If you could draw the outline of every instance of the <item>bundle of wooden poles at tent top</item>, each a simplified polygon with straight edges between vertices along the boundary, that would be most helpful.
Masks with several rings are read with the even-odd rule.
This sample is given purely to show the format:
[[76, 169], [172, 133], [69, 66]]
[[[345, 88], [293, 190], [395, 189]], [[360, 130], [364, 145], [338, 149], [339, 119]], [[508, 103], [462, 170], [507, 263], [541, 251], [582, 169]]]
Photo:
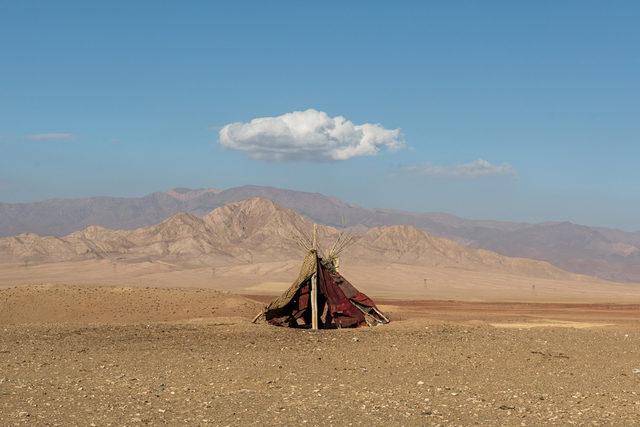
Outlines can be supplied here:
[[318, 227], [314, 223], [312, 239], [308, 239], [303, 233], [295, 237], [298, 242], [307, 252], [298, 277], [290, 287], [279, 297], [274, 300], [253, 319], [254, 323], [263, 317], [271, 325], [294, 327], [309, 327], [313, 329], [355, 327], [366, 325], [372, 326], [381, 323], [388, 323], [389, 319], [380, 311], [371, 299], [352, 285], [338, 272], [339, 254], [356, 239], [344, 233], [340, 233], [327, 255], [322, 256], [318, 244]]

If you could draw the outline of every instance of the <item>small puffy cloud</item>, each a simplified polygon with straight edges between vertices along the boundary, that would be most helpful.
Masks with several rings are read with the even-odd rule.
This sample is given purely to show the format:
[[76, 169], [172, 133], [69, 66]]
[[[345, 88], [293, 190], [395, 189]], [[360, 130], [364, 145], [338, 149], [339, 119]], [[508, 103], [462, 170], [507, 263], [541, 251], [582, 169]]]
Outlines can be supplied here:
[[435, 165], [430, 163], [402, 166], [401, 170], [410, 174], [438, 177], [475, 178], [489, 176], [500, 176], [515, 175], [516, 172], [512, 165], [505, 163], [495, 165], [483, 159], [478, 159], [468, 163], [453, 165]]
[[341, 116], [332, 117], [321, 111], [310, 109], [305, 111], [296, 111], [273, 117], [256, 118], [246, 123], [233, 123], [225, 125], [219, 132], [219, 142], [226, 148], [244, 152], [256, 159], [285, 161], [294, 160], [321, 161], [346, 160], [354, 157], [375, 155], [382, 149], [396, 150], [404, 146], [400, 129], [386, 129], [378, 124], [365, 123], [357, 125]]
[[74, 138], [74, 134], [65, 132], [51, 132], [49, 133], [39, 133], [31, 134], [27, 135], [27, 139], [34, 141], [66, 141], [70, 140]]

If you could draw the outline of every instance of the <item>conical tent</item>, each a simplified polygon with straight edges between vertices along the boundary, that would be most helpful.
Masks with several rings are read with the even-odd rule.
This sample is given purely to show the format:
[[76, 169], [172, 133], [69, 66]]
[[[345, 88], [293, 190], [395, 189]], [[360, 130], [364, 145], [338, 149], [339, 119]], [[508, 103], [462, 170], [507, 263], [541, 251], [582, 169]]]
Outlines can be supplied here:
[[315, 280], [317, 292], [317, 305], [318, 327], [323, 328], [333, 328], [356, 327], [367, 324], [388, 323], [389, 321], [370, 298], [359, 291], [337, 272], [333, 262], [322, 259], [315, 250], [310, 250], [305, 258], [298, 277], [290, 287], [279, 297], [270, 303], [261, 314], [270, 324], [279, 326], [300, 327], [310, 326], [313, 322], [312, 297], [313, 280]]

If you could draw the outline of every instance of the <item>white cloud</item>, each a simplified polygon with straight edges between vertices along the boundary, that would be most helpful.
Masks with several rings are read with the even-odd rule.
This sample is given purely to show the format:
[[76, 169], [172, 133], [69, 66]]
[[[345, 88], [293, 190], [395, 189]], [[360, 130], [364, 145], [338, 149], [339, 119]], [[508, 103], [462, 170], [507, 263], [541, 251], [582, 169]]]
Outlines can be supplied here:
[[516, 172], [512, 165], [505, 163], [495, 165], [483, 159], [478, 159], [468, 163], [453, 165], [436, 165], [429, 163], [414, 165], [402, 166], [401, 169], [405, 172], [419, 175], [423, 175], [437, 177], [446, 177], [473, 178], [489, 176], [496, 176], [515, 175]]
[[219, 143], [227, 148], [244, 152], [256, 159], [275, 160], [304, 160], [313, 161], [346, 160], [354, 157], [375, 155], [383, 148], [394, 150], [401, 148], [404, 144], [402, 140], [400, 129], [386, 129], [380, 125], [367, 123], [357, 125], [341, 116], [329, 117], [326, 113], [312, 109], [297, 111], [274, 117], [256, 118], [247, 123], [233, 123], [225, 125], [219, 132]]
[[27, 135], [27, 138], [33, 141], [66, 141], [70, 140], [74, 138], [74, 134], [65, 132], [53, 132], [49, 133], [38, 133]]

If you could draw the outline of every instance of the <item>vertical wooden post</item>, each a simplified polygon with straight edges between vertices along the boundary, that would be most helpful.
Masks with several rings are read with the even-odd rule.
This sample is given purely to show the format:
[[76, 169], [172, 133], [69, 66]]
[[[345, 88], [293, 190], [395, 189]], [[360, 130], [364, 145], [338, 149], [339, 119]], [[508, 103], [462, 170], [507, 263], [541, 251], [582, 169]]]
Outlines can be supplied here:
[[313, 275], [311, 279], [311, 297], [312, 319], [312, 329], [317, 331], [318, 327], [318, 310], [317, 289], [318, 285], [317, 284], [317, 224], [313, 224], [313, 250], [316, 257], [316, 270]]
[[313, 226], [313, 237], [312, 235], [313, 241], [313, 250], [317, 251], [317, 224], [314, 223]]

